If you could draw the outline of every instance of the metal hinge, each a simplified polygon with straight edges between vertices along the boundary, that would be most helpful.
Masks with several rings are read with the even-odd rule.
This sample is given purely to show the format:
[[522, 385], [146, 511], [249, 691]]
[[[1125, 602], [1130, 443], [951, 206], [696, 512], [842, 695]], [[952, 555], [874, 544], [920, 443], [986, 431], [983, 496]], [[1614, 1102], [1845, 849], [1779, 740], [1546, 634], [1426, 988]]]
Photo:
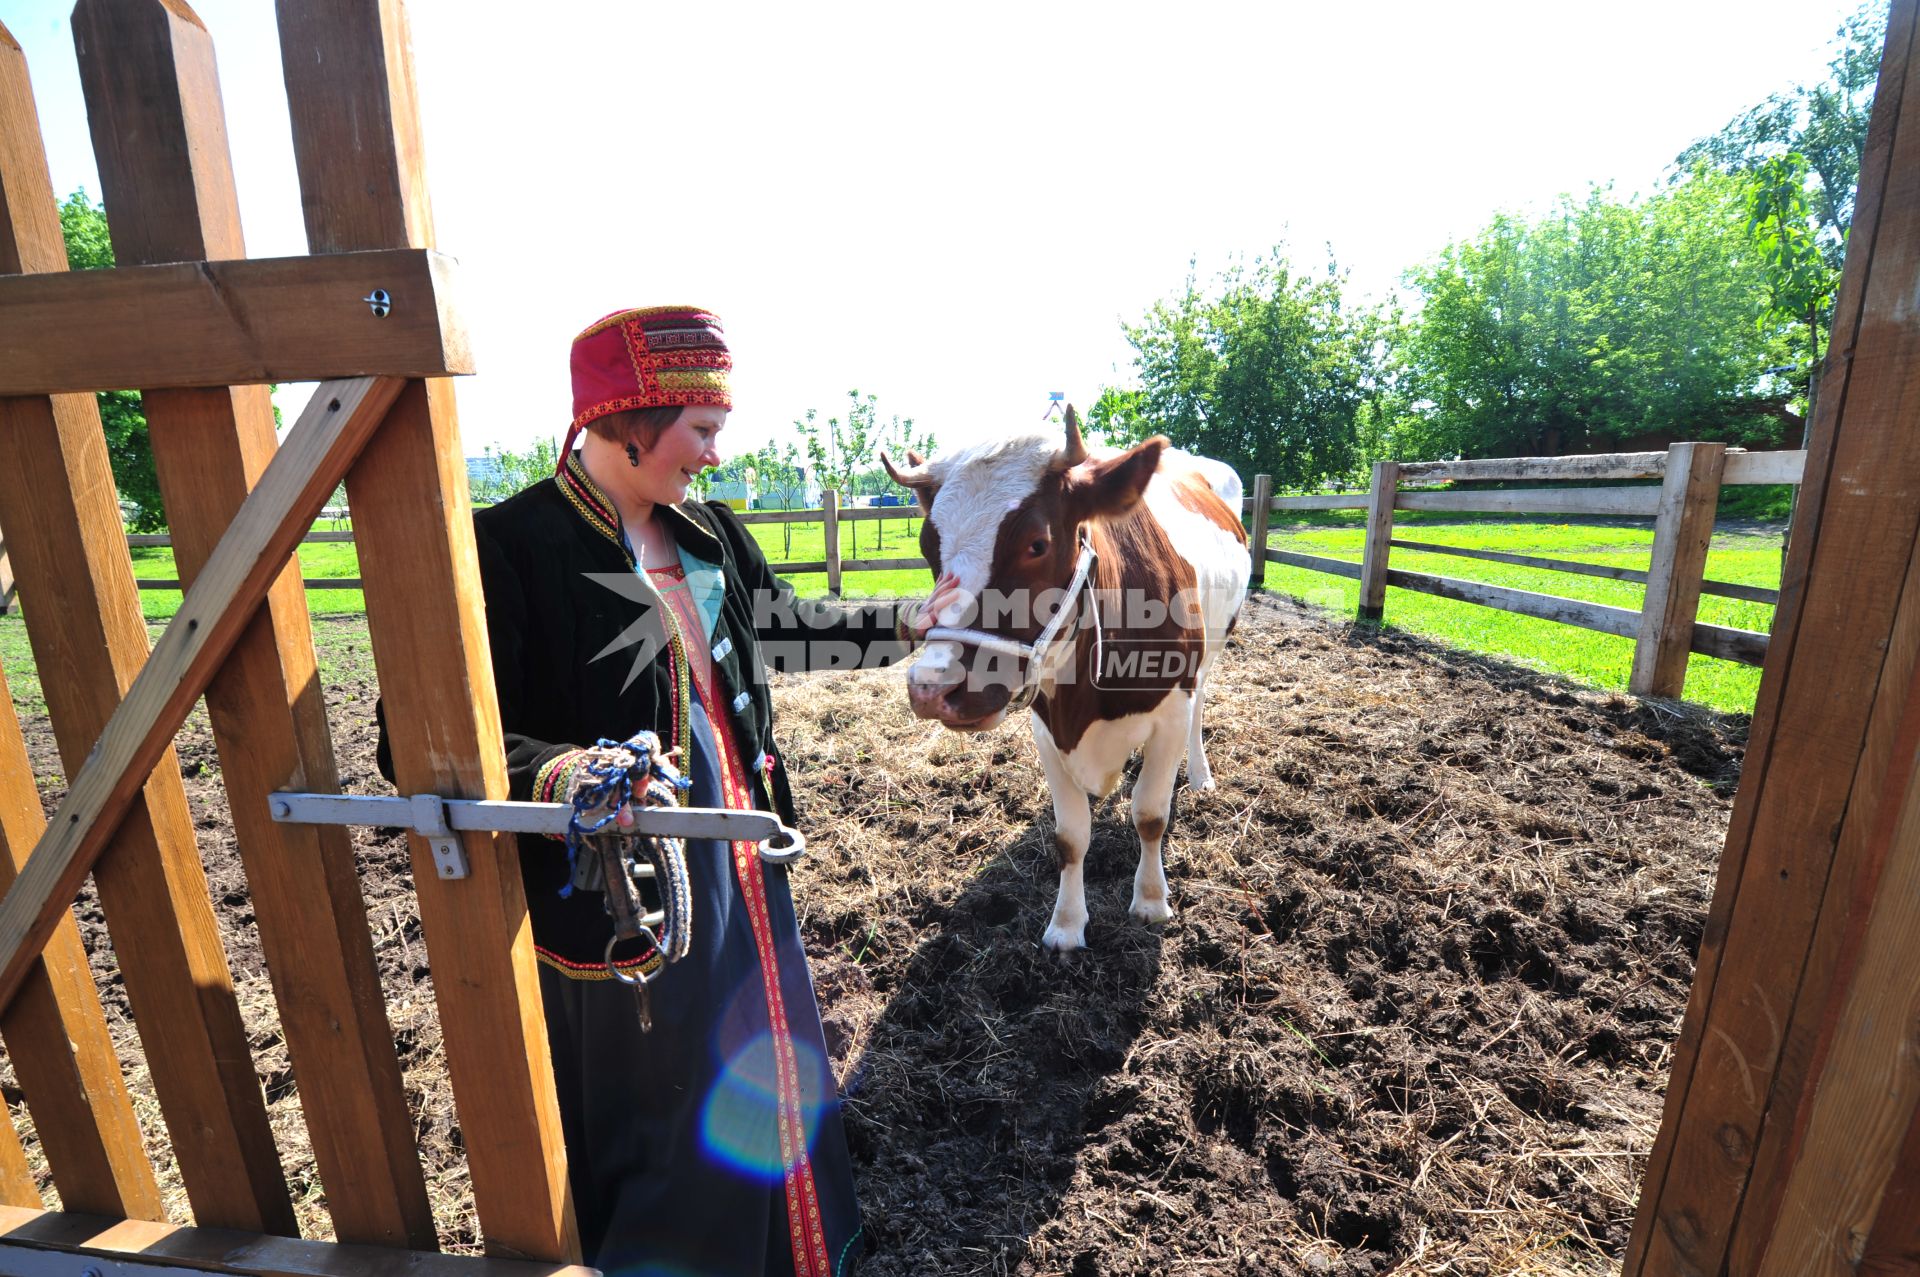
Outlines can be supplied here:
[[[289, 792], [269, 794], [269, 810], [275, 822], [409, 828], [428, 840], [439, 878], [466, 879], [469, 869], [459, 831], [488, 831], [545, 834], [564, 838], [572, 810], [568, 804], [449, 799], [433, 794], [398, 797]], [[764, 861], [785, 865], [805, 851], [805, 838], [766, 812], [684, 807], [648, 807], [635, 810], [634, 833], [669, 837], [757, 842]]]

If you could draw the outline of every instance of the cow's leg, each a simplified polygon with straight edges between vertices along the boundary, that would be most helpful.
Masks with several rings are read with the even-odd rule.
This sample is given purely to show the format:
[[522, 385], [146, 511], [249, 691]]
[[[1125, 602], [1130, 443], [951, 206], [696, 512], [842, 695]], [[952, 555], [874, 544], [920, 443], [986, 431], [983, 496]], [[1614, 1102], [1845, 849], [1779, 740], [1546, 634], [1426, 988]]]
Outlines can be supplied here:
[[1191, 788], [1201, 791], [1209, 791], [1217, 788], [1205, 751], [1202, 735], [1203, 707], [1212, 658], [1210, 654], [1203, 663], [1196, 680], [1186, 741], [1188, 783]]
[[1089, 796], [1073, 777], [1043, 724], [1037, 718], [1032, 722], [1036, 747], [1051, 791], [1056, 824], [1055, 841], [1060, 873], [1059, 885], [1053, 914], [1042, 940], [1047, 948], [1062, 952], [1085, 947], [1085, 927], [1088, 915], [1084, 887], [1084, 861], [1090, 843], [1091, 821]]
[[[1169, 817], [1175, 777], [1182, 754], [1190, 747], [1174, 723], [1154, 733], [1144, 745], [1142, 765], [1132, 791], [1132, 819], [1142, 844], [1130, 912], [1135, 918], [1151, 923], [1163, 922], [1173, 916], [1163, 867], [1162, 846]], [[1198, 723], [1198, 705], [1196, 696], [1192, 721]]]

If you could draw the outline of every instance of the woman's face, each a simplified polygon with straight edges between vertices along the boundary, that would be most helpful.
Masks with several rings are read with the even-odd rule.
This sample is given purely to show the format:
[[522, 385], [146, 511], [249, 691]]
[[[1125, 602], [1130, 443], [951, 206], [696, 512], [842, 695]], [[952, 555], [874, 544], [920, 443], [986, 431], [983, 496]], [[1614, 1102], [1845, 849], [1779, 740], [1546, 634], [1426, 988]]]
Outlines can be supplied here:
[[633, 475], [639, 495], [655, 503], [676, 504], [684, 499], [689, 485], [700, 471], [720, 465], [717, 440], [728, 415], [727, 409], [713, 406], [689, 406], [682, 409], [677, 419], [661, 432], [652, 448], [640, 452], [638, 466]]

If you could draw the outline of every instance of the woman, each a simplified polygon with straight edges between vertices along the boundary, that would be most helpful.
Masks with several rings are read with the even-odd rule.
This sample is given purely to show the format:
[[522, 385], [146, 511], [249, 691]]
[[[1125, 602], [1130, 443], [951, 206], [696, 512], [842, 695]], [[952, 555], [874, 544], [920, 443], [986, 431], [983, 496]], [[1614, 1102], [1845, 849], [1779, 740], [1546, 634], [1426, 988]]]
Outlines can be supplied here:
[[[844, 668], [852, 655], [874, 665], [903, 656], [909, 645], [889, 604], [846, 610], [796, 602], [738, 519], [722, 503], [685, 504], [689, 483], [719, 461], [718, 442], [731, 407], [729, 355], [718, 319], [692, 307], [661, 307], [612, 313], [580, 333], [571, 346], [574, 416], [557, 474], [474, 517], [513, 800], [566, 801], [585, 784], [597, 741], [655, 731], [691, 783], [688, 805], [766, 809], [795, 824], [791, 781], [774, 748], [763, 668]], [[557, 841], [522, 838], [521, 854], [584, 1258], [608, 1272], [841, 1275], [862, 1251], [852, 1174], [811, 982], [783, 867], [763, 864], [751, 843], [688, 842], [692, 949], [649, 985], [651, 1029], [643, 1032], [633, 991], [613, 978], [606, 959], [612, 928], [598, 891], [570, 890], [567, 852]], [[621, 973], [655, 972], [662, 958], [640, 939], [610, 952]]]

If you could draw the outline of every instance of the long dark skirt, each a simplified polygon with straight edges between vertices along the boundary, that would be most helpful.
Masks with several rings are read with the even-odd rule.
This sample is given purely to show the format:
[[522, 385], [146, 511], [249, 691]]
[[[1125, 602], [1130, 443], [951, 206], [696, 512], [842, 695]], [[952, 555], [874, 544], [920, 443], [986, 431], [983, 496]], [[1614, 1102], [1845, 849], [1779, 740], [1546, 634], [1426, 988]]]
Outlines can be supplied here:
[[[784, 867], [759, 865], [765, 912], [750, 907], [732, 845], [708, 840], [686, 845], [693, 899], [690, 953], [651, 984], [652, 1031], [639, 1030], [634, 990], [613, 980], [574, 980], [544, 965], [540, 972], [575, 1206], [587, 1261], [613, 1277], [756, 1277], [797, 1272], [833, 1277], [850, 1271], [862, 1247], [852, 1176], [831, 1069]], [[707, 716], [695, 705], [691, 804], [722, 807], [714, 736]], [[797, 1158], [782, 1156], [779, 1062], [798, 1098], [786, 1129], [806, 1145], [805, 1176]], [[778, 1037], [771, 1014], [755, 914], [770, 945], [786, 1024]], [[789, 1202], [799, 1211], [800, 1228], [790, 1228]]]

